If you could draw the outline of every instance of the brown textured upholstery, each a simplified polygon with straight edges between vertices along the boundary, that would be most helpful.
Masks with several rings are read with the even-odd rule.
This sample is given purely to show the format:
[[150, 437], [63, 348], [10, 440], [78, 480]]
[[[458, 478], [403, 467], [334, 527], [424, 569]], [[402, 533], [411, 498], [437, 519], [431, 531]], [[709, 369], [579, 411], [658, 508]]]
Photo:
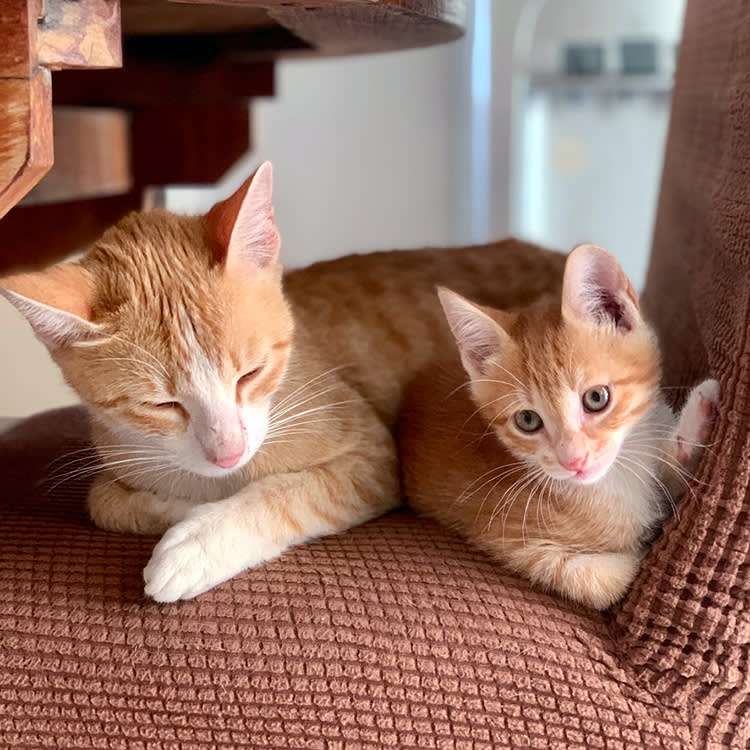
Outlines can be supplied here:
[[677, 712], [664, 707], [617, 662], [607, 619], [534, 591], [450, 533], [403, 510], [346, 533], [297, 548], [279, 560], [243, 574], [193, 601], [161, 606], [142, 597], [141, 571], [155, 540], [100, 531], [87, 522], [83, 504], [86, 481], [72, 481], [58, 487], [37, 484], [57, 455], [85, 445], [85, 420], [78, 409], [40, 415], [1, 439], [0, 475], [5, 489], [0, 515], [0, 748], [208, 749], [309, 748], [352, 750], [446, 748], [486, 750], [499, 747], [610, 747], [683, 748], [689, 735]]
[[689, 0], [679, 61], [658, 214], [644, 305], [658, 329], [664, 352], [666, 385], [687, 386], [710, 373], [722, 384], [721, 413], [713, 435], [713, 446], [704, 462], [695, 494], [681, 505], [679, 519], [672, 522], [654, 549], [631, 596], [617, 614], [614, 631], [622, 658], [627, 659], [639, 681], [664, 702], [678, 707], [690, 720], [696, 747], [750, 746], [750, 386], [750, 3], [740, 0]]
[[690, 0], [680, 62], [652, 266], [645, 301], [663, 336], [669, 384], [683, 386], [712, 371], [725, 389], [713, 447], [701, 470], [696, 492], [655, 545], [628, 599], [610, 615], [596, 614], [535, 591], [448, 532], [403, 510], [344, 534], [305, 545], [190, 602], [160, 606], [143, 598], [140, 575], [154, 540], [98, 531], [88, 523], [83, 507], [86, 479], [57, 486], [40, 484], [55, 456], [85, 444], [87, 426], [78, 409], [39, 416], [0, 439], [0, 748], [86, 748], [152, 750], [295, 748], [318, 750], [549, 748], [743, 748], [750, 742], [750, 619], [746, 605], [750, 588], [750, 522], [747, 489], [750, 472], [750, 328], [750, 4], [741, 0]]

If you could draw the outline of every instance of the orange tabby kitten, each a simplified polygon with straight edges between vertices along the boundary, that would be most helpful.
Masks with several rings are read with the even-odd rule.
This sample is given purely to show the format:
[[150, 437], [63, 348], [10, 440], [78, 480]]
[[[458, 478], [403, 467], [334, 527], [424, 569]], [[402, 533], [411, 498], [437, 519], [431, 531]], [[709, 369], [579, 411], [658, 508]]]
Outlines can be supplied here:
[[271, 206], [271, 166], [267, 162], [228, 200], [218, 204], [204, 217], [180, 217], [161, 211], [130, 215], [105, 233], [80, 263], [61, 263], [42, 272], [16, 275], [0, 280], [0, 291], [25, 315], [91, 413], [93, 439], [104, 466], [93, 482], [88, 500], [93, 522], [106, 529], [164, 534], [144, 571], [146, 593], [161, 602], [190, 598], [245, 569], [278, 555], [291, 545], [351, 527], [388, 510], [400, 502], [396, 454], [391, 430], [405, 384], [438, 346], [448, 347], [452, 339], [433, 290], [437, 283], [449, 283], [492, 304], [517, 305], [558, 289], [563, 257], [512, 240], [481, 248], [387, 253], [350, 257], [287, 274], [283, 281], [277, 257], [280, 243]]
[[[605, 609], [622, 597], [636, 574], [647, 541], [698, 460], [718, 399], [718, 383], [707, 379], [692, 391], [678, 422], [659, 392], [660, 358], [655, 335], [640, 315], [637, 297], [614, 256], [591, 245], [575, 248], [566, 261], [561, 302], [508, 313], [481, 307], [446, 289], [439, 290], [441, 302], [457, 343], [461, 361], [435, 364], [423, 370], [408, 389], [400, 421], [400, 448], [404, 489], [412, 506], [459, 530], [476, 544], [539, 585], [596, 608]], [[461, 365], [470, 378], [468, 394]]]

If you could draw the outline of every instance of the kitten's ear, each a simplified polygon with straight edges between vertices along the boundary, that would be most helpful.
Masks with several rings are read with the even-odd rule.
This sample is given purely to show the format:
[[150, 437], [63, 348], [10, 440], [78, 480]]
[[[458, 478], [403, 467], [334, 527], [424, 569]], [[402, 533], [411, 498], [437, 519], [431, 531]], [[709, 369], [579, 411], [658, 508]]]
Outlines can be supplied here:
[[591, 325], [613, 325], [616, 330], [626, 333], [634, 329], [642, 322], [637, 296], [619, 263], [614, 256], [602, 248], [586, 244], [577, 246], [567, 258], [563, 277], [562, 312], [566, 319]]
[[228, 267], [239, 266], [262, 268], [272, 265], [277, 259], [280, 247], [280, 238], [274, 220], [274, 213], [271, 200], [272, 190], [272, 164], [267, 160], [256, 171], [231, 197], [213, 206], [206, 216], [206, 224], [209, 232], [218, 245], [222, 258]]
[[463, 365], [470, 377], [477, 378], [487, 374], [489, 361], [499, 355], [503, 348], [512, 344], [511, 339], [498, 323], [481, 308], [460, 295], [440, 286], [437, 292], [450, 327], [456, 340]]
[[93, 297], [93, 285], [89, 274], [77, 264], [64, 263], [53, 266], [45, 271], [12, 275], [0, 279], [0, 293], [23, 314], [40, 340], [52, 351], [72, 344], [90, 340], [101, 336], [101, 327], [91, 321], [91, 308]]

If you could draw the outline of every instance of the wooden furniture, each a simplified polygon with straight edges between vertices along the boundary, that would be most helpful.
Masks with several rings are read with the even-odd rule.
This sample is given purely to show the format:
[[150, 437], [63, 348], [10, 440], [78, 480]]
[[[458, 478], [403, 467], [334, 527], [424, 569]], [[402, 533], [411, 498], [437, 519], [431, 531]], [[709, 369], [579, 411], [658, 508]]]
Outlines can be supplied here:
[[[44, 264], [90, 241], [126, 211], [140, 206], [147, 185], [214, 183], [251, 145], [248, 99], [273, 94], [273, 61], [281, 56], [340, 55], [401, 49], [450, 41], [464, 33], [468, 0], [227, 0], [227, 4], [157, 0], [0, 0], [0, 218], [0, 273], [17, 264]], [[40, 181], [56, 161], [47, 180]], [[22, 205], [11, 211], [27, 195]]]

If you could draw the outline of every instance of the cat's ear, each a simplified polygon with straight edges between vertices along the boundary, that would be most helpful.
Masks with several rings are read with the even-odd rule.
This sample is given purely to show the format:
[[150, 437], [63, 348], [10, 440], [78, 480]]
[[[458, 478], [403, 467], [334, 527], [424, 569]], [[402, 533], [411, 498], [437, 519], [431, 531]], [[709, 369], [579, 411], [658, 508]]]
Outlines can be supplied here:
[[440, 287], [438, 291], [439, 298], [451, 330], [456, 340], [463, 365], [470, 377], [475, 378], [487, 375], [489, 362], [498, 356], [503, 349], [512, 345], [511, 339], [502, 327], [479, 306], [450, 290]]
[[276, 262], [280, 247], [280, 237], [275, 224], [272, 202], [272, 164], [266, 160], [255, 172], [232, 196], [212, 207], [206, 216], [206, 225], [211, 236], [218, 246], [221, 257], [228, 267], [265, 268]]
[[25, 317], [40, 340], [52, 351], [77, 343], [101, 337], [101, 327], [91, 321], [92, 314], [93, 286], [88, 273], [76, 264], [62, 263], [40, 272], [23, 273], [0, 278], [0, 293]]
[[594, 245], [586, 244], [577, 246], [567, 258], [563, 277], [562, 310], [564, 318], [576, 322], [597, 326], [613, 326], [618, 331], [627, 333], [642, 323], [637, 295], [617, 260], [611, 253]]

